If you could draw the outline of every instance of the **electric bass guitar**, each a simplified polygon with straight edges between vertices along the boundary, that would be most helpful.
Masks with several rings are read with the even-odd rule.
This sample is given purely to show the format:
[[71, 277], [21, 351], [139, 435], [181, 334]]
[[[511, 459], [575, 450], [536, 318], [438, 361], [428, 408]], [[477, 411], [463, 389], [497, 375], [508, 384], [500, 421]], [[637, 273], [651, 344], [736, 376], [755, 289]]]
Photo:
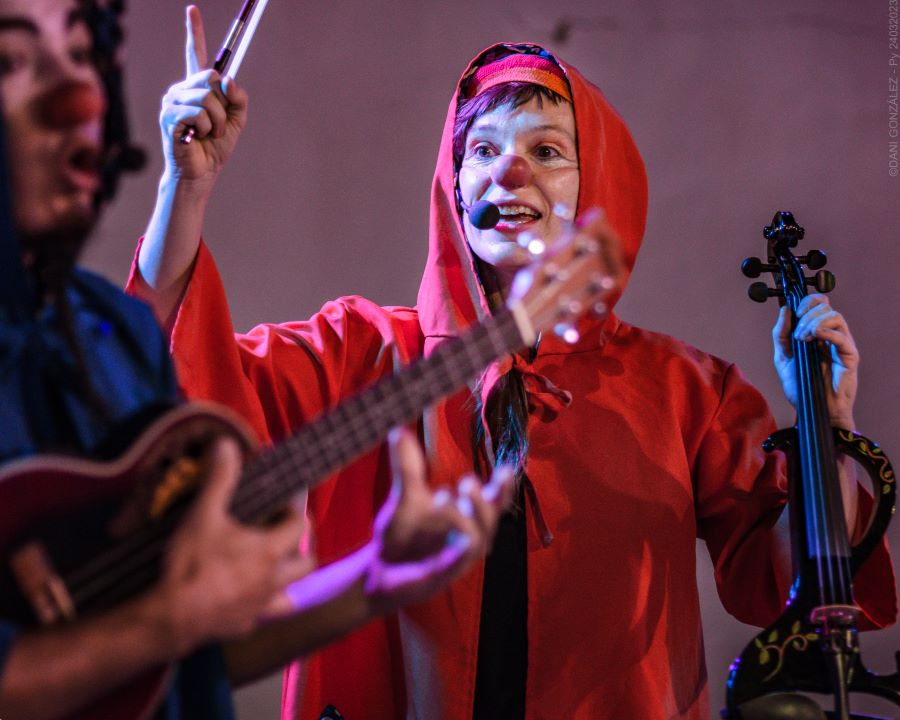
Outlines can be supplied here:
[[[552, 329], [571, 340], [574, 319], [587, 311], [604, 312], [603, 300], [612, 288], [595, 239], [575, 232], [551, 250], [533, 244], [541, 256], [517, 275], [508, 307], [432, 353], [329, 411], [274, 448], [258, 452], [243, 422], [226, 410], [203, 404], [186, 404], [161, 416], [118, 457], [108, 463], [56, 455], [13, 461], [0, 469], [0, 547], [4, 561], [0, 567], [0, 616], [25, 629], [72, 622], [116, 606], [143, 591], [158, 578], [168, 540], [181, 521], [204, 475], [203, 458], [212, 441], [223, 435], [237, 436], [248, 456], [230, 508], [235, 518], [246, 524], [263, 523], [284, 508], [293, 496], [321, 481], [383, 440], [392, 427], [412, 421], [424, 408], [473, 380], [484, 367], [499, 357], [535, 343], [541, 330]], [[147, 717], [166, 690], [167, 668], [151, 671], [73, 716], [69, 720], [118, 720]]]

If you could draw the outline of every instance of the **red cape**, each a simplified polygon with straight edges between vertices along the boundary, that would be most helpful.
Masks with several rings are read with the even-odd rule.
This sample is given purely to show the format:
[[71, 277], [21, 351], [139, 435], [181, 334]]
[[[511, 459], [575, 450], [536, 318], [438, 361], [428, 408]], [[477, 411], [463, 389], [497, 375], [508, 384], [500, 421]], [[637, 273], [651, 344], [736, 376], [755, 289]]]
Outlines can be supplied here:
[[[634, 328], [611, 315], [605, 322], [582, 321], [580, 341], [572, 347], [545, 336], [534, 360], [513, 359], [525, 376], [530, 400], [528, 474], [537, 492], [528, 505], [528, 717], [582, 720], [708, 718], [707, 684], [695, 574], [695, 539], [705, 539], [714, 563], [719, 594], [727, 610], [744, 622], [766, 624], [781, 611], [788, 591], [775, 569], [773, 526], [786, 501], [781, 459], [765, 456], [759, 445], [774, 427], [764, 400], [733, 366], [671, 338]], [[450, 103], [433, 184], [428, 257], [416, 309], [381, 308], [359, 297], [330, 303], [308, 322], [262, 326], [233, 338], [224, 292], [207, 249], [202, 247], [172, 335], [174, 355], [182, 383], [191, 396], [219, 400], [246, 416], [264, 440], [275, 441], [355, 391], [453, 336], [488, 312], [475, 279], [454, 200], [450, 132], [457, 101]], [[333, 704], [350, 720], [411, 717], [431, 720], [471, 718], [483, 573], [483, 564], [428, 602], [375, 622], [285, 672], [283, 718], [317, 719], [324, 705]], [[600, 92], [574, 69], [561, 62], [573, 92], [581, 172], [579, 208], [602, 207], [623, 241], [629, 271], [635, 262], [645, 223], [647, 192], [643, 164], [627, 129]], [[335, 559], [364, 543], [389, 485], [385, 454], [377, 450], [310, 495], [321, 560]], [[468, 389], [426, 413], [421, 424], [435, 485], [450, 483], [472, 467], [472, 401]], [[896, 600], [889, 560], [883, 547], [867, 564], [857, 582], [857, 596], [875, 625], [894, 621]], [[568, 407], [549, 387], [572, 394]], [[509, 366], [509, 359], [489, 375], [495, 377]], [[725, 667], [715, 673], [724, 683]]]

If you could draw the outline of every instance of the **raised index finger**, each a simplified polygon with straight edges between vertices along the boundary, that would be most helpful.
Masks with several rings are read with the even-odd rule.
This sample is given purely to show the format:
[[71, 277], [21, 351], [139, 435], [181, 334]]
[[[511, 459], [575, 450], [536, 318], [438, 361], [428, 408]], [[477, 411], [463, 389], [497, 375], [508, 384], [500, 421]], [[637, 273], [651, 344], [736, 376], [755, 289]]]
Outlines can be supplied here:
[[208, 58], [204, 28], [199, 8], [193, 4], [186, 7], [186, 28], [187, 32], [185, 49], [186, 71], [186, 78], [206, 68]]

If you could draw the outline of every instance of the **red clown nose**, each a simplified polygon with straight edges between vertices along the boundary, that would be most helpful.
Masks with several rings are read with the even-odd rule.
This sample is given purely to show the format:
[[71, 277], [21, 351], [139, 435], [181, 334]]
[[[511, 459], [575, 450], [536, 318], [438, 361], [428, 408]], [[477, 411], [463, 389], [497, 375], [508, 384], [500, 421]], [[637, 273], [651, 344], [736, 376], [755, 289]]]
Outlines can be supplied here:
[[100, 119], [104, 114], [106, 107], [105, 99], [99, 88], [91, 84], [70, 82], [59, 85], [44, 96], [41, 100], [39, 106], [39, 116], [42, 122], [53, 128], [67, 128]]
[[490, 169], [490, 176], [494, 183], [506, 189], [515, 189], [527, 185], [532, 176], [531, 169], [525, 159], [518, 155], [502, 155], [493, 162]]

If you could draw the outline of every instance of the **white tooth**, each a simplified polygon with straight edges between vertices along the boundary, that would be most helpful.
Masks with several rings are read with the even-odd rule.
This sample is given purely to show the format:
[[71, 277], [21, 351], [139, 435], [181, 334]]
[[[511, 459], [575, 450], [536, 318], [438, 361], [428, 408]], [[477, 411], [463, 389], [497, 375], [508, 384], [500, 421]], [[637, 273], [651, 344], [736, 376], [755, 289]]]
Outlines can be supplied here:
[[509, 215], [526, 214], [536, 218], [538, 214], [532, 209], [522, 205], [507, 205], [505, 206], [500, 206], [499, 209], [501, 215]]

